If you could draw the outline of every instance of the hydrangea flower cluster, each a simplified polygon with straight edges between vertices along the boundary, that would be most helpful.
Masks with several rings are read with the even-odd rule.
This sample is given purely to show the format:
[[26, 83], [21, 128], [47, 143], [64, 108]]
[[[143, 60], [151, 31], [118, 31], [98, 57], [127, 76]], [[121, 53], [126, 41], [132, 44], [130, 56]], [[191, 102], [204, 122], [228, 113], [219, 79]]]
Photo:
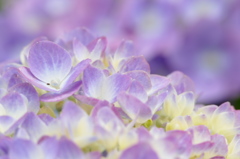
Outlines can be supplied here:
[[196, 91], [201, 93], [197, 100], [202, 103], [220, 103], [226, 100], [231, 100], [238, 97], [240, 90], [240, 75], [235, 73], [240, 69], [239, 57], [240, 47], [239, 43], [240, 39], [240, 24], [239, 20], [240, 0], [145, 0], [40, 0], [6, 0], [0, 2], [0, 28], [5, 28], [0, 31], [0, 62], [17, 58], [21, 49], [34, 38], [44, 34], [51, 39], [55, 39], [60, 34], [79, 26], [86, 26], [98, 34], [103, 35], [108, 37], [108, 48], [115, 50], [122, 39], [133, 39], [138, 55], [144, 55], [151, 67], [153, 73], [166, 75], [177, 70], [182, 71], [194, 81], [196, 87]]
[[95, 37], [87, 29], [81, 28], [67, 33], [53, 42], [44, 37], [37, 38], [24, 48], [21, 54], [21, 62], [2, 64], [0, 68], [1, 73], [0, 84], [0, 159], [122, 159], [235, 159], [240, 157], [240, 112], [233, 107], [227, 102], [219, 106], [212, 105], [204, 106], [195, 104], [197, 95], [194, 90], [194, 85], [190, 78], [180, 72], [174, 72], [167, 76], [150, 74], [150, 68], [143, 56], [135, 56], [132, 41], [123, 41], [114, 53], [108, 50], [106, 37]]

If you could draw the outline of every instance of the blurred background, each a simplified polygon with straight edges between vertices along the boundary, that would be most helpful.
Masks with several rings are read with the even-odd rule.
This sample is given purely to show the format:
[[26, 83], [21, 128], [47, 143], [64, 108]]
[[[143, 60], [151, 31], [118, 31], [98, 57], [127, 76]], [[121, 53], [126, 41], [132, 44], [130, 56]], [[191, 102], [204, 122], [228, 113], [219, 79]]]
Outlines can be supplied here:
[[0, 62], [11, 60], [18, 59], [21, 49], [37, 36], [47, 36], [50, 40], [54, 40], [60, 35], [74, 28], [84, 26], [98, 36], [106, 36], [108, 39], [109, 50], [114, 50], [123, 39], [129, 39], [134, 42], [136, 52], [145, 56], [150, 63], [152, 73], [163, 75], [167, 75], [173, 71], [178, 70], [188, 75], [195, 82], [196, 90], [199, 94], [198, 102], [205, 104], [219, 104], [225, 101], [229, 101], [238, 108], [240, 108], [240, 0], [0, 0]]

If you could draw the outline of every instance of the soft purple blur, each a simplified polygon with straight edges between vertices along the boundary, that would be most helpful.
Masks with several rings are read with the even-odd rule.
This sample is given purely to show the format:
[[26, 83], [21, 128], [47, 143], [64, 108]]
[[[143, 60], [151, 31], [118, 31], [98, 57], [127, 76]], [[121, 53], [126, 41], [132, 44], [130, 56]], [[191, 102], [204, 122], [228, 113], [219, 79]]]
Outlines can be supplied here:
[[240, 76], [239, 72], [240, 68], [240, 0], [180, 0], [178, 1], [170, 0], [76, 0], [6, 0], [1, 3], [0, 22], [0, 61], [11, 60], [18, 59], [20, 53], [23, 47], [36, 37], [43, 35], [49, 37], [51, 41], [58, 36], [74, 28], [84, 26], [90, 29], [97, 37], [103, 35], [108, 37], [108, 51], [114, 50], [120, 44], [123, 39], [133, 40], [135, 44], [135, 49], [138, 54], [143, 54], [150, 63], [152, 73], [156, 73], [164, 75], [169, 74], [173, 71], [178, 70], [183, 72], [192, 78], [196, 86], [196, 91], [199, 96], [199, 102], [208, 103], [214, 103], [219, 102], [237, 97], [240, 93]]

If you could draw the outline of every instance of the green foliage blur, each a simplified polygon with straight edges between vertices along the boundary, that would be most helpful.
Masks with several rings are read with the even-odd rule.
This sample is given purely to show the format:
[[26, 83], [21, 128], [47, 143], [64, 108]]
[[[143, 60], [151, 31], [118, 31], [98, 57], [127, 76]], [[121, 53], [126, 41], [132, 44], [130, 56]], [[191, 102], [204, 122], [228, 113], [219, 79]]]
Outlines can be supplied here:
[[237, 109], [240, 109], [240, 97], [236, 99], [229, 102]]

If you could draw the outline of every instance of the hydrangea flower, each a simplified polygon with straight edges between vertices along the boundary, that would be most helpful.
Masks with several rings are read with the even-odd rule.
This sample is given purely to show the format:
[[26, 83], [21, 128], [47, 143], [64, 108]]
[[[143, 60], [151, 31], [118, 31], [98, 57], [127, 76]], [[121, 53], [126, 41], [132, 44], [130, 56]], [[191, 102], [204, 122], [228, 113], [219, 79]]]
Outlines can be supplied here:
[[106, 158], [111, 159], [121, 159], [146, 158], [157, 159], [161, 158], [176, 159], [200, 158], [205, 159], [221, 159], [238, 157], [239, 133], [239, 112], [227, 102], [219, 106], [211, 105], [196, 105], [195, 100], [198, 96], [195, 91], [194, 85], [190, 78], [180, 72], [174, 72], [167, 76], [151, 74], [149, 66], [145, 59], [141, 56], [136, 56], [132, 50], [132, 42], [123, 40], [114, 52], [107, 49], [106, 38], [93, 36], [84, 29], [78, 29], [66, 34], [55, 43], [41, 37], [36, 39], [26, 47], [21, 54], [22, 62], [14, 63], [5, 63], [0, 68], [0, 159], [30, 159], [34, 158], [45, 159], [77, 159], [81, 158], [92, 159]]
[[45, 94], [41, 96], [41, 100], [46, 101], [59, 101], [71, 95], [77, 91], [80, 87], [82, 81], [73, 82], [87, 66], [90, 61], [88, 60], [82, 61], [72, 69], [72, 63], [71, 56], [64, 49], [57, 45], [52, 42], [46, 41], [40, 41], [33, 45], [30, 50], [28, 55], [27, 62], [30, 68], [24, 67], [20, 67], [19, 69], [21, 73], [26, 79], [28, 81], [41, 88], [51, 92]]

